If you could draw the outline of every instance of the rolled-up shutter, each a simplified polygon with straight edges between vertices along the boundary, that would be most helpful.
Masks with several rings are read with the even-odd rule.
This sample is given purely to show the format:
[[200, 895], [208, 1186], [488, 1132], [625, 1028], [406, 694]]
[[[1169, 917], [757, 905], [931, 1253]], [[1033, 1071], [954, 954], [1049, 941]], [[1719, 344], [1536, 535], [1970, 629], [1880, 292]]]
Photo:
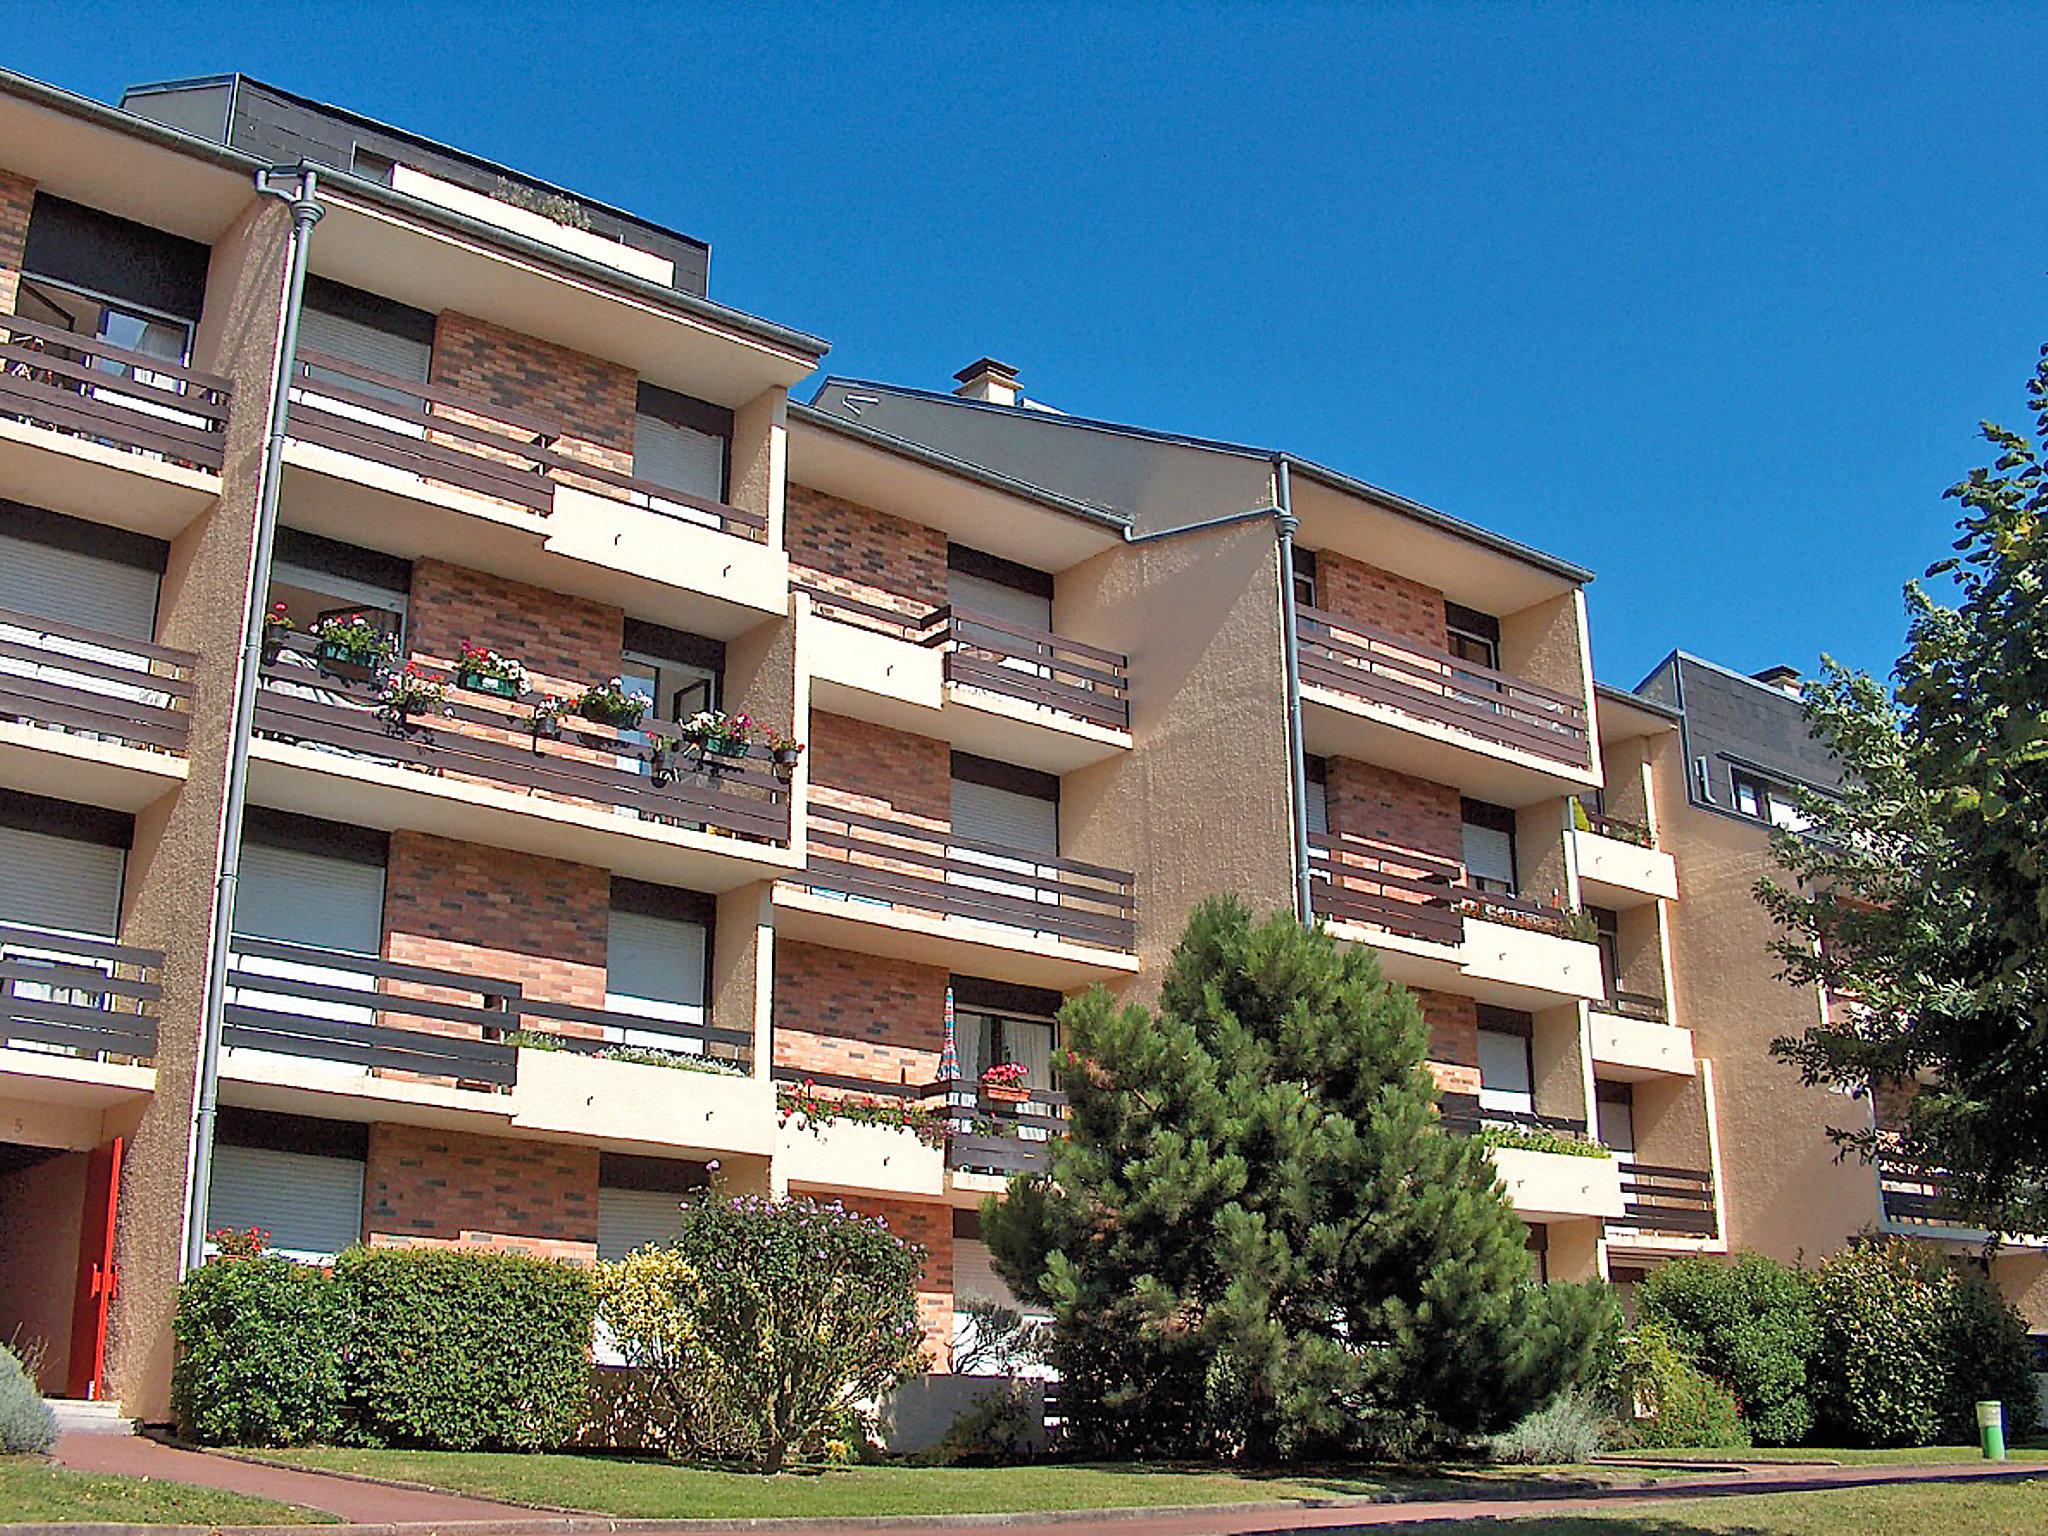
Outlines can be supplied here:
[[220, 1145], [215, 1150], [207, 1215], [210, 1229], [258, 1227], [269, 1233], [272, 1248], [301, 1260], [325, 1260], [360, 1240], [365, 1166], [362, 1160], [235, 1145]]
[[949, 601], [955, 609], [990, 616], [1028, 630], [1046, 632], [1052, 629], [1052, 597], [1021, 590], [1016, 587], [963, 571], [951, 570], [948, 576]]
[[636, 416], [633, 448], [635, 476], [666, 488], [717, 502], [724, 499], [725, 440], [716, 435], [642, 414]]
[[377, 865], [251, 841], [244, 846], [234, 930], [244, 935], [374, 956], [380, 952], [385, 870]]
[[9, 878], [0, 885], [0, 921], [102, 937], [117, 936], [122, 894], [125, 851], [115, 846], [0, 825], [0, 866], [9, 870]]
[[680, 1223], [680, 1195], [670, 1192], [600, 1187], [598, 1201], [598, 1257], [605, 1262], [621, 1258], [640, 1248], [664, 1242], [674, 1237]]
[[952, 823], [955, 834], [964, 839], [984, 842], [1048, 857], [1058, 857], [1058, 801], [956, 778], [952, 783]]
[[[432, 344], [320, 309], [309, 303], [301, 312], [299, 343], [301, 350], [326, 354], [418, 384], [429, 381]], [[368, 390], [360, 381], [350, 387]]]
[[0, 607], [93, 629], [121, 638], [146, 642], [153, 639], [159, 587], [159, 574], [140, 565], [0, 533]]

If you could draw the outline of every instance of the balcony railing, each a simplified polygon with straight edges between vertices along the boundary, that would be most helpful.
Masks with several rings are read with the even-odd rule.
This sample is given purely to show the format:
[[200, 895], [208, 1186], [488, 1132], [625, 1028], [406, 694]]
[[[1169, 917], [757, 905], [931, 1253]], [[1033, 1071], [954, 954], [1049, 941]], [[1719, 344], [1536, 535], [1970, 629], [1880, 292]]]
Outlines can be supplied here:
[[0, 609], [0, 718], [168, 753], [184, 753], [189, 738], [192, 654], [7, 609]]
[[1460, 864], [1374, 840], [1342, 834], [1312, 833], [1309, 838], [1314, 913], [1332, 920], [1357, 923], [1452, 947], [1463, 942], [1465, 924], [1455, 901], [1464, 870]]
[[1472, 1135], [1489, 1126], [1548, 1132], [1569, 1139], [1588, 1140], [1588, 1125], [1585, 1119], [1543, 1115], [1531, 1112], [1482, 1107], [1477, 1095], [1444, 1093], [1438, 1099], [1440, 1120], [1446, 1129], [1456, 1134]]
[[554, 738], [535, 728], [532, 706], [454, 690], [449, 671], [419, 662], [419, 671], [449, 683], [449, 715], [397, 717], [379, 702], [376, 682], [339, 677], [322, 670], [313, 640], [292, 635], [262, 670], [255, 729], [261, 737], [493, 787], [543, 800], [586, 805], [665, 825], [702, 827], [761, 842], [787, 843], [790, 831], [788, 791], [769, 767], [750, 758], [715, 770], [696, 768], [686, 756], [660, 753], [643, 735], [566, 717]]
[[1352, 622], [1319, 610], [1303, 608], [1298, 615], [1302, 683], [1383, 706], [1572, 767], [1584, 767], [1591, 761], [1584, 703], [1569, 696], [1380, 629]]
[[940, 1107], [946, 1128], [946, 1163], [950, 1170], [1001, 1176], [1041, 1172], [1049, 1165], [1049, 1141], [1066, 1130], [1067, 1096], [1056, 1091], [1032, 1089], [1023, 1103], [988, 1099], [974, 1080], [943, 1078], [924, 1089], [921, 1098]]
[[963, 837], [898, 818], [812, 801], [808, 815], [809, 863], [802, 880], [810, 889], [865, 902], [993, 924], [1120, 952], [1130, 952], [1135, 942], [1131, 873]]
[[172, 361], [104, 343], [95, 338], [8, 314], [0, 322], [0, 415], [93, 441], [219, 474], [231, 392], [231, 381]]
[[926, 647], [943, 648], [946, 680], [959, 686], [981, 690], [1113, 730], [1129, 731], [1128, 656], [1049, 632], [1016, 625], [995, 616], [947, 605], [911, 614], [807, 584], [802, 586], [820, 614]]
[[302, 347], [295, 359], [288, 432], [298, 440], [375, 462], [435, 483], [492, 497], [547, 516], [554, 510], [556, 488], [562, 485], [759, 542], [767, 537], [766, 517], [637, 477], [558, 451], [555, 445], [569, 433], [562, 423], [488, 402], [441, 385], [410, 380]]
[[156, 1051], [162, 953], [107, 940], [8, 922], [0, 925], [0, 1044], [53, 1048], [81, 1057], [150, 1060]]
[[1457, 893], [1458, 907], [1466, 917], [1547, 934], [1556, 937], [1590, 941], [1592, 935], [1585, 929], [1585, 919], [1554, 903], [1547, 903], [1513, 893], [1485, 889], [1469, 884], [1460, 884]]
[[1664, 1000], [1656, 995], [1614, 990], [1603, 999], [1593, 1002], [1592, 1007], [1598, 1011], [1637, 1021], [1661, 1024], [1668, 1022], [1668, 1013]]
[[1619, 1160], [1625, 1216], [1615, 1225], [1644, 1231], [1713, 1237], [1718, 1233], [1713, 1180], [1711, 1171], [1660, 1166], [1623, 1159]]
[[679, 1055], [709, 1055], [744, 1065], [751, 1056], [751, 1035], [658, 1016], [582, 1007], [527, 997], [518, 983], [306, 945], [238, 935], [234, 940], [223, 1032], [224, 1045], [381, 1070], [401, 1071], [490, 1088], [507, 1088], [516, 1080], [516, 1035], [547, 1036], [561, 1049], [593, 1054], [627, 1043], [665, 1048]]
[[1654, 849], [1656, 845], [1653, 830], [1648, 824], [1596, 811], [1581, 804], [1578, 812], [1583, 815], [1587, 830], [1604, 837], [1625, 842], [1644, 849]]

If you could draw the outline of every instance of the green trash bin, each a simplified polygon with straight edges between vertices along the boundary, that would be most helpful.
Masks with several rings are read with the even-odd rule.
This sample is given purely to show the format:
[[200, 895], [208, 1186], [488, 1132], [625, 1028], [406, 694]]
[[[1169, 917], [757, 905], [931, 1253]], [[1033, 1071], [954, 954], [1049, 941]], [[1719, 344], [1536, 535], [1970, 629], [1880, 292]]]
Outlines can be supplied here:
[[1981, 1433], [1983, 1457], [1988, 1460], [1999, 1461], [2008, 1460], [2003, 1430], [2002, 1402], [1993, 1400], [1975, 1402], [1976, 1419]]

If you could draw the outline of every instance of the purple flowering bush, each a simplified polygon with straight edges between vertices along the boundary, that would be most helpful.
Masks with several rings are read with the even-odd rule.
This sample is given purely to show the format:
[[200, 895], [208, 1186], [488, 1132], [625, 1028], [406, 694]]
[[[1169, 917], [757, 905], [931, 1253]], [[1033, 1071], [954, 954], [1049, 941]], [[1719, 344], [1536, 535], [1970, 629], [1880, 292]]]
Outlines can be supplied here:
[[638, 1368], [659, 1411], [671, 1452], [775, 1473], [790, 1461], [823, 1458], [850, 1422], [922, 1363], [916, 1303], [922, 1249], [892, 1233], [881, 1219], [849, 1211], [837, 1202], [727, 1195], [703, 1190], [683, 1200], [680, 1230], [672, 1240], [599, 1267], [600, 1316], [629, 1365]]

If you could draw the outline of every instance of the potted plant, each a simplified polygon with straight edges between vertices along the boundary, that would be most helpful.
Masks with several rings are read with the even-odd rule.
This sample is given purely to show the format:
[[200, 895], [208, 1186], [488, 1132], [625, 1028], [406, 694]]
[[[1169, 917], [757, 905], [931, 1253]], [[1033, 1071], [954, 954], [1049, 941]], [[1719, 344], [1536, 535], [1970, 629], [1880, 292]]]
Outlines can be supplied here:
[[502, 656], [493, 650], [464, 641], [461, 645], [456, 678], [457, 686], [463, 689], [509, 700], [516, 700], [526, 691], [527, 679], [522, 662]]
[[744, 758], [749, 754], [756, 728], [750, 717], [744, 713], [730, 714], [715, 709], [698, 713], [682, 725], [680, 735], [702, 755], [735, 760]]
[[261, 642], [261, 657], [263, 664], [270, 665], [275, 663], [281, 653], [285, 637], [296, 629], [294, 621], [289, 617], [285, 603], [278, 601], [264, 615]]
[[665, 786], [673, 782], [675, 775], [675, 752], [680, 743], [676, 736], [663, 732], [654, 732], [649, 735], [647, 754], [652, 781], [658, 786]]
[[409, 730], [414, 716], [424, 714], [450, 714], [445, 684], [427, 675], [411, 662], [401, 669], [385, 674], [377, 696], [380, 711], [393, 731], [402, 732]]
[[328, 617], [316, 624], [312, 632], [316, 640], [316, 659], [322, 671], [346, 680], [364, 681], [383, 671], [396, 654], [396, 644], [392, 636], [359, 613], [346, 618]]
[[799, 759], [805, 749], [804, 744], [789, 734], [772, 736], [768, 745], [776, 777], [783, 783], [790, 782]]
[[555, 696], [544, 696], [535, 706], [529, 722], [532, 732], [536, 739], [560, 740], [562, 734], [562, 720], [576, 702]]
[[628, 690], [622, 678], [614, 677], [607, 683], [593, 685], [577, 698], [574, 707], [576, 712], [584, 718], [620, 729], [636, 729], [653, 702], [646, 694]]
[[1024, 1103], [1030, 1100], [1030, 1090], [1025, 1082], [1027, 1073], [1024, 1064], [1016, 1062], [1004, 1062], [988, 1066], [981, 1075], [980, 1081], [983, 1094], [989, 1101], [1003, 1103]]

